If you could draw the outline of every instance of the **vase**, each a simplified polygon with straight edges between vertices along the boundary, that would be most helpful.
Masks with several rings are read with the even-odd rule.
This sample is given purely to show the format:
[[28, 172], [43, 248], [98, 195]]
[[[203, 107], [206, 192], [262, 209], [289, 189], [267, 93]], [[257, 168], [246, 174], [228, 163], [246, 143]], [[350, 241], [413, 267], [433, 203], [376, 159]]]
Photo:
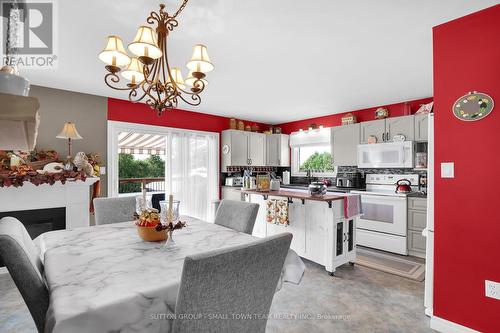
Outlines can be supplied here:
[[[165, 200], [159, 202], [160, 206], [160, 220], [162, 224], [167, 224], [168, 218], [167, 219], [168, 206], [168, 202]], [[175, 222], [179, 220], [180, 215], [179, 214], [179, 210], [180, 202], [179, 200], [175, 200], [173, 201], [172, 214], [172, 222]]]
[[175, 247], [176, 244], [173, 238], [173, 230], [169, 230], [168, 232], [167, 230], [167, 239], [164, 246], [166, 248], [170, 248]]

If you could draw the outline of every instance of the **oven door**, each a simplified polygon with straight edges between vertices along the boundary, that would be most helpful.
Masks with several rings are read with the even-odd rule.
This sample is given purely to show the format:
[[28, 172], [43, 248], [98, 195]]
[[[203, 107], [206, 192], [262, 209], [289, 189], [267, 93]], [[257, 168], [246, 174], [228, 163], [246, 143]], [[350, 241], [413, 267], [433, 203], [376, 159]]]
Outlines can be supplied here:
[[361, 194], [361, 198], [363, 213], [357, 224], [357, 228], [397, 235], [406, 236], [407, 232], [407, 201], [406, 197], [391, 196], [383, 195]]

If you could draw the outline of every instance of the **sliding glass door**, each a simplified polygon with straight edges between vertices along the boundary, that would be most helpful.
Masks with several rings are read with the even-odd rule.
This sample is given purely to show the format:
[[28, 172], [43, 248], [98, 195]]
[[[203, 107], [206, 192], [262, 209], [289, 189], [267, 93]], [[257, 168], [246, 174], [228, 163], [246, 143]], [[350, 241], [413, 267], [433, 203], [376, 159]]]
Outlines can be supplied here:
[[[108, 121], [108, 180], [109, 196], [130, 195], [139, 195], [141, 187], [145, 187], [149, 194], [158, 193], [173, 194], [175, 199], [181, 201], [180, 210], [182, 215], [188, 215], [201, 219], [211, 221], [213, 217], [213, 201], [218, 199], [219, 155], [219, 134], [215, 133], [177, 129], [157, 126]], [[150, 164], [156, 166], [156, 159], [164, 166], [164, 173], [153, 174], [155, 176], [164, 175], [164, 179], [157, 179], [148, 174], [144, 173]], [[125, 171], [131, 171], [132, 175], [125, 177]], [[125, 168], [130, 165], [139, 167]], [[129, 163], [125, 165], [124, 161]]]

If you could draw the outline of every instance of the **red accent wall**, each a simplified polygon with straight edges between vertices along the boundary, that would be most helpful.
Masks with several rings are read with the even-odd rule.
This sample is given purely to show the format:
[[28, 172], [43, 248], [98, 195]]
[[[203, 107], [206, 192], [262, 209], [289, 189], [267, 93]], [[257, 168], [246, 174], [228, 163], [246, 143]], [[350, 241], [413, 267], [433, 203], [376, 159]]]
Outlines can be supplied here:
[[[485, 279], [500, 282], [500, 198], [498, 168], [500, 164], [499, 135], [500, 123], [500, 4], [433, 28], [434, 52], [435, 147], [435, 252], [434, 315], [439, 317], [482, 332], [500, 332], [500, 301], [485, 297]], [[459, 97], [473, 90], [488, 93], [498, 104], [489, 116], [481, 120], [473, 122], [460, 121], [452, 114], [452, 106]], [[441, 162], [455, 162], [455, 179], [440, 179], [440, 166]]]
[[[177, 109], [165, 112], [162, 116], [158, 116], [157, 113], [148, 106], [142, 103], [134, 103], [124, 100], [108, 98], [108, 120], [145, 124], [202, 131], [219, 132], [229, 128], [229, 118], [220, 116]], [[249, 121], [245, 121], [245, 124], [258, 124], [261, 131], [268, 128], [268, 125]]]
[[[297, 131], [301, 128], [305, 130], [309, 127], [310, 124], [322, 125], [325, 127], [337, 126], [341, 125], [341, 119], [343, 115], [349, 112], [355, 114], [357, 118], [357, 122], [369, 121], [370, 120], [375, 120], [375, 110], [380, 107], [386, 107], [389, 111], [389, 117], [396, 117], [404, 115], [404, 106], [405, 102], [373, 107], [359, 110], [347, 111], [344, 113], [306, 119], [277, 125], [281, 127], [283, 133], [288, 134]], [[412, 113], [416, 112], [421, 104], [425, 104], [434, 100], [430, 97], [406, 102], [411, 106]]]

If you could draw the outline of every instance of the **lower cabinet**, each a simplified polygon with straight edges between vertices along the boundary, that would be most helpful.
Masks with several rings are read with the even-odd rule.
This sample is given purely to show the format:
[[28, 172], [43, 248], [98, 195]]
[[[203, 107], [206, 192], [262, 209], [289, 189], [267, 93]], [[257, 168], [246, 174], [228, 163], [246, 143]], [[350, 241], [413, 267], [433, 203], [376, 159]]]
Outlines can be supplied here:
[[407, 239], [408, 253], [411, 255], [423, 258], [425, 258], [426, 244], [426, 240], [422, 233], [423, 230], [426, 226], [426, 222], [427, 214], [426, 210], [427, 206], [427, 198], [416, 198], [408, 197], [408, 209], [407, 213], [408, 219], [408, 228]]
[[[326, 202], [312, 201], [306, 200], [304, 205], [300, 199], [294, 199], [289, 204], [289, 219], [290, 223], [288, 226], [278, 225], [266, 222], [266, 201], [261, 194], [245, 195], [246, 200], [260, 205], [252, 235], [259, 237], [267, 237], [288, 231], [294, 235], [290, 246], [299, 256], [325, 266], [326, 271], [333, 273], [338, 266], [355, 261], [356, 257], [356, 219], [341, 219], [343, 212], [343, 204], [341, 200], [333, 202], [331, 209]], [[281, 199], [283, 198], [270, 196], [269, 199]]]
[[241, 192], [236, 189], [238, 188], [228, 187], [222, 187], [221, 195], [222, 199], [225, 199], [239, 201], [241, 200]]

